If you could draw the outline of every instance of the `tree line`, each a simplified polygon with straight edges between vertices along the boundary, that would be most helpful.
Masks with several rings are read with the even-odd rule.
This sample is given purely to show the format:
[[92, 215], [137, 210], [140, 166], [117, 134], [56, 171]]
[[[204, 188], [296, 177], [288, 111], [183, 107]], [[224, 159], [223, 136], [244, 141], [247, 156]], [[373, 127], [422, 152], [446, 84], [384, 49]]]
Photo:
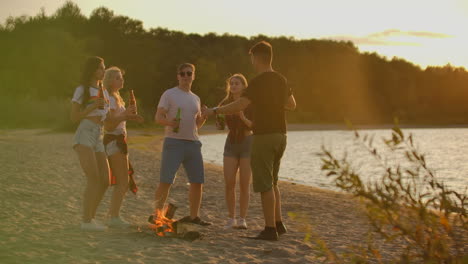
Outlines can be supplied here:
[[[468, 74], [465, 69], [451, 66], [423, 68], [399, 58], [388, 59], [375, 53], [362, 53], [352, 42], [314, 39], [300, 40], [289, 37], [270, 37], [261, 35], [248, 38], [229, 34], [188, 34], [163, 28], [144, 29], [141, 21], [117, 14], [105, 7], [96, 8], [88, 18], [82, 14], [79, 6], [69, 1], [48, 17], [42, 9], [36, 16], [9, 17], [0, 27], [0, 90], [4, 98], [39, 100], [54, 98], [67, 101], [78, 84], [82, 63], [88, 55], [96, 55], [104, 58], [107, 66], [118, 66], [125, 70], [126, 88], [134, 89], [140, 107], [148, 116], [152, 116], [160, 96], [165, 90], [176, 85], [176, 66], [183, 62], [191, 62], [197, 66], [194, 89], [205, 105], [214, 106], [224, 95], [225, 81], [231, 74], [242, 73], [251, 79], [255, 74], [251, 66], [247, 50], [257, 41], [266, 40], [273, 44], [274, 52], [273, 66], [287, 78], [297, 100], [297, 110], [289, 114], [289, 122], [316, 123], [339, 123], [346, 119], [356, 124], [374, 124], [391, 123], [394, 117], [398, 117], [402, 123], [423, 124], [464, 124], [468, 120], [466, 99], [468, 95]], [[53, 104], [44, 107], [54, 108]]]

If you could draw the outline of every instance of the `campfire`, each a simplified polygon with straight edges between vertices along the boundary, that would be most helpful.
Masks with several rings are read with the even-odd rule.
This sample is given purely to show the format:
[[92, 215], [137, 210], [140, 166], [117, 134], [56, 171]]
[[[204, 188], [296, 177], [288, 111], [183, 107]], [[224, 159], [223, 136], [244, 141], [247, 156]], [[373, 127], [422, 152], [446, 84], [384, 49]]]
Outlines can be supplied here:
[[198, 232], [198, 228], [194, 224], [178, 222], [173, 220], [174, 215], [177, 208], [174, 204], [170, 204], [162, 210], [156, 210], [156, 212], [148, 218], [149, 228], [159, 237], [170, 237], [181, 238], [192, 241], [201, 238], [201, 234]]
[[164, 210], [157, 210], [154, 215], [152, 215], [152, 223], [149, 224], [150, 229], [154, 230], [157, 236], [171, 236], [174, 234], [174, 230], [173, 226], [174, 220], [167, 218], [165, 213]]
[[155, 231], [156, 236], [172, 236], [176, 233], [174, 227], [174, 222], [175, 222], [172, 218], [174, 214], [177, 207], [172, 204], [170, 204], [162, 210], [157, 209], [155, 213], [149, 217], [148, 222], [150, 223], [149, 228]]

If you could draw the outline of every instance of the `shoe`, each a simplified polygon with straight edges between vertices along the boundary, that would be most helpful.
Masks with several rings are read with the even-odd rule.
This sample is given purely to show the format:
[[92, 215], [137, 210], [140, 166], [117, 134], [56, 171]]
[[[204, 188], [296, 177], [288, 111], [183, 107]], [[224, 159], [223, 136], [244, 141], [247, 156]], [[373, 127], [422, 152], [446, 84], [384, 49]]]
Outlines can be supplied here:
[[119, 217], [111, 217], [107, 222], [107, 223], [109, 227], [118, 228], [127, 228], [131, 226], [132, 225]]
[[237, 224], [236, 228], [239, 229], [247, 229], [247, 226], [245, 218], [239, 218], [238, 222], [237, 220]]
[[237, 226], [236, 219], [234, 218], [230, 218], [227, 220], [227, 224], [225, 226], [226, 229], [233, 228], [235, 228]]
[[90, 220], [92, 221], [88, 223], [84, 222], [81, 223], [81, 230], [86, 231], [105, 231], [108, 229], [107, 226], [104, 225], [96, 222], [97, 221]]
[[287, 231], [287, 230], [285, 226], [282, 222], [276, 222], [276, 228], [278, 235], [282, 235], [288, 232]]
[[276, 232], [275, 228], [270, 228], [266, 227], [263, 231], [261, 231], [259, 235], [255, 237], [254, 238], [254, 239], [259, 240], [276, 241], [280, 240], [279, 239], [278, 233]]
[[197, 224], [203, 226], [208, 226], [212, 225], [212, 223], [205, 221], [201, 220], [200, 217], [196, 217], [196, 218], [192, 220], [192, 223]]
[[197, 217], [193, 219], [192, 220], [190, 216], [187, 216], [179, 220], [179, 222], [191, 223], [203, 226], [208, 226], [212, 224], [209, 222], [204, 221], [200, 219], [201, 218], [197, 216]]

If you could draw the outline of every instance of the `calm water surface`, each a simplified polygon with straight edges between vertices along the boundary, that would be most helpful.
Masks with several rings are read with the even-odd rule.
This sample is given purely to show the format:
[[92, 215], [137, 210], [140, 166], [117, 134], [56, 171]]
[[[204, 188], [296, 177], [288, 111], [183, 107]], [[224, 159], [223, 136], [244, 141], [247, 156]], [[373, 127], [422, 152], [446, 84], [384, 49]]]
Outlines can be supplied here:
[[[346, 151], [353, 165], [366, 180], [374, 180], [379, 178], [383, 171], [372, 157], [361, 147], [355, 144], [353, 131], [330, 130], [328, 131], [293, 131], [288, 133], [288, 145], [281, 164], [280, 179], [322, 188], [335, 189], [330, 180], [320, 170], [322, 164], [316, 153], [320, 152], [322, 144], [331, 150], [337, 157], [341, 157]], [[449, 186], [459, 191], [464, 191], [468, 184], [468, 128], [453, 128], [437, 129], [407, 129], [403, 132], [407, 134], [412, 133], [416, 144], [422, 153], [426, 153], [426, 159], [430, 168], [434, 169], [438, 178], [442, 180]], [[203, 144], [202, 151], [206, 162], [222, 165], [223, 150], [226, 134], [200, 136]], [[391, 134], [391, 130], [363, 130], [359, 131], [362, 135], [366, 134], [375, 136], [374, 142], [376, 146], [381, 146], [383, 151], [382, 137], [388, 138]], [[401, 158], [390, 155], [388, 161], [393, 162], [401, 160]]]

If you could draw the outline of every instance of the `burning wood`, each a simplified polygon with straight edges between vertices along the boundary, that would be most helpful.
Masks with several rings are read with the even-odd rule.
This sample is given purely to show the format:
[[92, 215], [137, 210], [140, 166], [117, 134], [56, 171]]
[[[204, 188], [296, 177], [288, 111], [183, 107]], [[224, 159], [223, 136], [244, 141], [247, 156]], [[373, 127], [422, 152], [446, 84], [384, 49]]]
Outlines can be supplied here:
[[155, 214], [151, 215], [148, 220], [149, 224], [149, 228], [154, 231], [157, 236], [164, 237], [174, 237], [181, 238], [192, 241], [198, 239], [202, 237], [198, 231], [198, 227], [194, 224], [181, 222], [172, 220], [172, 216], [173, 217], [177, 208], [177, 207], [172, 204], [170, 204], [162, 210], [156, 210]]
[[149, 227], [153, 230], [155, 231], [156, 235], [161, 236], [172, 236], [175, 232], [173, 225], [174, 221], [172, 218], [174, 216], [175, 210], [178, 208], [173, 205], [174, 204], [170, 204], [162, 210], [157, 209], [155, 213], [156, 214], [151, 215], [148, 220], [150, 222]]
[[174, 221], [165, 217], [161, 210], [157, 210], [154, 215], [153, 218], [153, 223], [150, 223], [149, 226], [151, 229], [155, 231], [156, 235], [161, 236], [166, 236], [170, 235], [175, 232], [174, 231], [172, 224]]

